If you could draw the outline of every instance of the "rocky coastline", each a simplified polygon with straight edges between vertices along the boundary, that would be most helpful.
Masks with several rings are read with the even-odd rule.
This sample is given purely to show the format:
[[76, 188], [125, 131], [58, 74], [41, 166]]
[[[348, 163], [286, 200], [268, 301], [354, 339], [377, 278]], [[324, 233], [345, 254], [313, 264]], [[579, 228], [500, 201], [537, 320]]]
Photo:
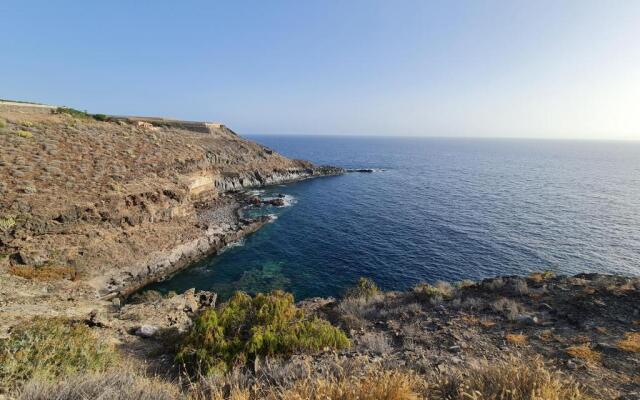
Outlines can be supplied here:
[[85, 313], [86, 309], [107, 307], [152, 282], [168, 277], [196, 260], [214, 253], [258, 229], [267, 222], [266, 218], [246, 219], [238, 213], [250, 201], [243, 192], [249, 189], [345, 173], [344, 169], [289, 159], [262, 145], [244, 139], [222, 124], [130, 117], [101, 117], [98, 121], [90, 115], [76, 110], [0, 102], [0, 314], [0, 332], [5, 332], [13, 324], [34, 315], [45, 314], [75, 316]]

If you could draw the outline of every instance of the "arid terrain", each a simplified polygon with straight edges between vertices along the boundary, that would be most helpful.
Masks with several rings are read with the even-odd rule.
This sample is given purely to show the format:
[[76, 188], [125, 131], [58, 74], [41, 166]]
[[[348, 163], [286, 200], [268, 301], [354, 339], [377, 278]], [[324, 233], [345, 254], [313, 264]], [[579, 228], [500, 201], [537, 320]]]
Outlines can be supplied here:
[[168, 275], [195, 259], [214, 252], [260, 227], [266, 221], [242, 219], [238, 212], [244, 199], [235, 192], [248, 187], [299, 180], [316, 175], [341, 173], [340, 169], [318, 168], [307, 162], [288, 159], [256, 143], [245, 140], [223, 125], [156, 119], [92, 116], [75, 110], [33, 105], [0, 102], [0, 289], [1, 333], [18, 319], [40, 314], [65, 315], [84, 313], [101, 301], [123, 296], [154, 279]]

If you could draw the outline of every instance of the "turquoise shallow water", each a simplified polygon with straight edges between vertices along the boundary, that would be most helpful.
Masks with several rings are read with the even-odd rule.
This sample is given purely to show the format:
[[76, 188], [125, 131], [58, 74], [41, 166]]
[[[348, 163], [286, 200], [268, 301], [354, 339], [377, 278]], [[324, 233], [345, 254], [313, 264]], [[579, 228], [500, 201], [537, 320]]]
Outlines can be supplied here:
[[229, 248], [222, 254], [199, 262], [171, 279], [151, 287], [163, 291], [195, 288], [218, 291], [225, 298], [235, 289], [253, 292], [281, 288], [292, 292], [298, 297], [339, 295], [360, 276], [370, 276], [386, 289], [402, 289], [421, 281], [473, 279], [497, 275], [527, 273], [534, 270], [551, 269], [561, 273], [604, 272], [640, 275], [640, 142], [603, 142], [466, 139], [358, 138], [287, 136], [250, 137], [288, 156], [351, 168], [383, 168], [383, 172], [347, 174], [343, 176], [321, 178], [285, 186], [267, 188], [263, 196], [286, 194], [292, 205], [263, 211], [276, 214], [278, 218], [237, 246]]

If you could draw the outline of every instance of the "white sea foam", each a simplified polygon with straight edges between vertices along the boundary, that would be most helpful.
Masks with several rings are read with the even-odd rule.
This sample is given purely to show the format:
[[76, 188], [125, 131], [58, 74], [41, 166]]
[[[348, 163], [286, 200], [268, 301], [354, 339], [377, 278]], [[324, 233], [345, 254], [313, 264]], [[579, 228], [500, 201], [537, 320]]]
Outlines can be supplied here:
[[261, 200], [265, 201], [269, 201], [274, 200], [280, 198], [284, 201], [284, 205], [278, 207], [288, 207], [297, 203], [297, 199], [294, 196], [286, 194], [285, 193], [284, 197], [273, 196], [265, 197]]
[[267, 215], [269, 218], [269, 223], [271, 223], [277, 220], [278, 218], [279, 217], [275, 214], [267, 214]]
[[236, 247], [241, 247], [245, 245], [245, 238], [242, 238], [239, 240], [228, 244], [218, 252], [221, 254], [229, 249]]

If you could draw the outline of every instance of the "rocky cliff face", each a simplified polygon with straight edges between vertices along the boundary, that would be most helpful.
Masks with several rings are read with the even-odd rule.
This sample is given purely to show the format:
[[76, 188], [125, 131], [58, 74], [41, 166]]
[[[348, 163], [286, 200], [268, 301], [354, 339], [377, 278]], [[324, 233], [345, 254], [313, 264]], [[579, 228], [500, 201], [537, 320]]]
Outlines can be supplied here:
[[244, 139], [221, 124], [177, 123], [180, 121], [118, 119], [98, 121], [88, 116], [72, 114], [39, 107], [0, 104], [0, 271], [3, 280], [22, 279], [88, 283], [102, 295], [112, 292], [122, 292], [177, 270], [191, 260], [216, 251], [227, 243], [259, 228], [264, 221], [249, 221], [241, 219], [237, 211], [244, 200], [231, 192], [250, 187], [294, 181], [316, 176], [342, 173], [342, 169], [317, 167], [306, 161], [288, 159], [261, 145]]

